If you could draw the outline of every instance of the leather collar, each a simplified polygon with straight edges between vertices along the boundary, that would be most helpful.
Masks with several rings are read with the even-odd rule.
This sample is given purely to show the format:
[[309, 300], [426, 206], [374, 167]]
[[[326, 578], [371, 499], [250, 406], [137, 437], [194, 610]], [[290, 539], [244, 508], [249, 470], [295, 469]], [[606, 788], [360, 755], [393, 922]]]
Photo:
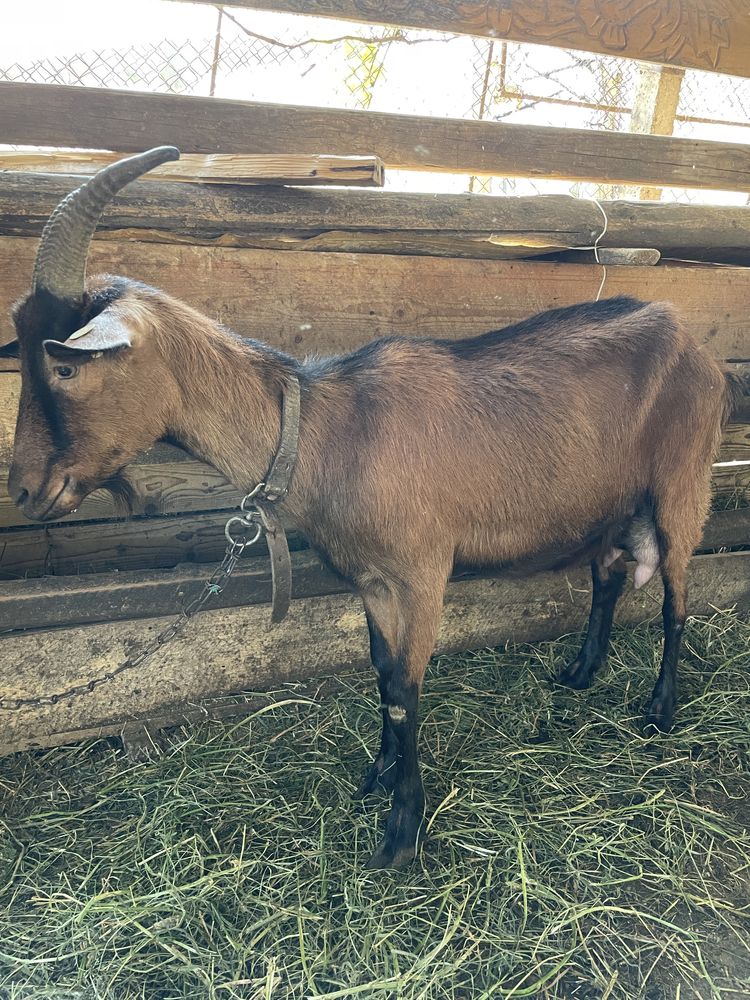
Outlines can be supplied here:
[[256, 503], [268, 548], [271, 565], [272, 589], [272, 608], [271, 621], [274, 625], [284, 619], [290, 606], [292, 589], [292, 571], [290, 554], [285, 529], [275, 509], [275, 503], [287, 495], [297, 456], [299, 433], [300, 409], [300, 386], [296, 375], [291, 375], [283, 391], [281, 437], [279, 447], [265, 480], [256, 494]]

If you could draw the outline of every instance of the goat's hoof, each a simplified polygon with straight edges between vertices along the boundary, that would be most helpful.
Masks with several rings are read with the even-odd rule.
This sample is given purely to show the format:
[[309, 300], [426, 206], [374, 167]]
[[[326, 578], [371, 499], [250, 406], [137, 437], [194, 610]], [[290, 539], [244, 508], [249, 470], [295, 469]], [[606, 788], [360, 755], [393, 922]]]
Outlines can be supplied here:
[[395, 869], [403, 868], [415, 858], [424, 839], [424, 810], [410, 803], [409, 805], [394, 805], [389, 814], [386, 826], [385, 836], [379, 848], [367, 861], [365, 866], [368, 870]]
[[356, 800], [363, 799], [372, 794], [390, 795], [395, 787], [397, 769], [395, 756], [389, 763], [379, 757], [368, 769], [362, 781], [352, 797]]
[[674, 697], [662, 697], [656, 696], [652, 700], [646, 720], [644, 731], [647, 736], [668, 733], [672, 728], [674, 719], [675, 703]]
[[559, 683], [576, 690], [582, 690], [591, 686], [594, 674], [594, 670], [591, 665], [584, 662], [581, 657], [577, 657], [573, 662], [563, 667], [558, 676]]
[[366, 870], [397, 870], [405, 868], [413, 861], [416, 856], [416, 851], [414, 847], [402, 848], [395, 851], [388, 849], [384, 843], [379, 850], [367, 859], [364, 866]]

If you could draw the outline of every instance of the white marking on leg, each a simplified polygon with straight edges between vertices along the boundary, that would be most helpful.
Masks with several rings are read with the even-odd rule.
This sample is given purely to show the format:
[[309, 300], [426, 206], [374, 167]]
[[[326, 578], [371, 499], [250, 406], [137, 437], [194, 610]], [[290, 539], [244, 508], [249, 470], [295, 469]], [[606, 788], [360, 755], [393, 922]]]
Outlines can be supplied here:
[[406, 717], [407, 713], [406, 709], [401, 706], [395, 705], [388, 705], [388, 713], [391, 720], [396, 723], [402, 722]]

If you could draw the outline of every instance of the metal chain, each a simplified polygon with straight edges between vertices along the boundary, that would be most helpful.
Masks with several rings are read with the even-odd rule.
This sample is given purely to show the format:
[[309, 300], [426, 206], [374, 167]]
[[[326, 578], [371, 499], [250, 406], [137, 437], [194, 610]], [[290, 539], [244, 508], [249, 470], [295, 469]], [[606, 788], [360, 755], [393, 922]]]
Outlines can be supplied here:
[[[31, 698], [0, 699], [0, 710], [17, 711], [27, 707], [38, 707], [53, 705], [76, 696], [92, 692], [99, 686], [112, 680], [119, 675], [138, 666], [182, 632], [190, 621], [211, 598], [221, 593], [245, 550], [256, 542], [264, 530], [260, 518], [260, 511], [251, 501], [263, 487], [263, 482], [241, 500], [240, 507], [243, 515], [230, 517], [225, 526], [227, 545], [222, 561], [205, 583], [202, 591], [186, 605], [178, 616], [149, 642], [135, 653], [131, 655], [111, 671], [82, 684], [76, 685], [58, 693]], [[253, 534], [235, 538], [232, 534], [233, 526], [239, 524]]]

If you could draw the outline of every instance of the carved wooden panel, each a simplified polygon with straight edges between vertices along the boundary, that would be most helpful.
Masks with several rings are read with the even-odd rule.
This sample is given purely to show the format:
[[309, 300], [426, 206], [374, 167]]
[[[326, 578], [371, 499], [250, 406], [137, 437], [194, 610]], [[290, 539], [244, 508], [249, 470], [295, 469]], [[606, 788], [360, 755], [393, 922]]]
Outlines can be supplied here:
[[750, 77], [750, 3], [746, 0], [485, 0], [481, 2], [451, 2], [447, 0], [225, 0], [225, 6], [268, 9], [480, 35], [524, 42], [546, 44]]

